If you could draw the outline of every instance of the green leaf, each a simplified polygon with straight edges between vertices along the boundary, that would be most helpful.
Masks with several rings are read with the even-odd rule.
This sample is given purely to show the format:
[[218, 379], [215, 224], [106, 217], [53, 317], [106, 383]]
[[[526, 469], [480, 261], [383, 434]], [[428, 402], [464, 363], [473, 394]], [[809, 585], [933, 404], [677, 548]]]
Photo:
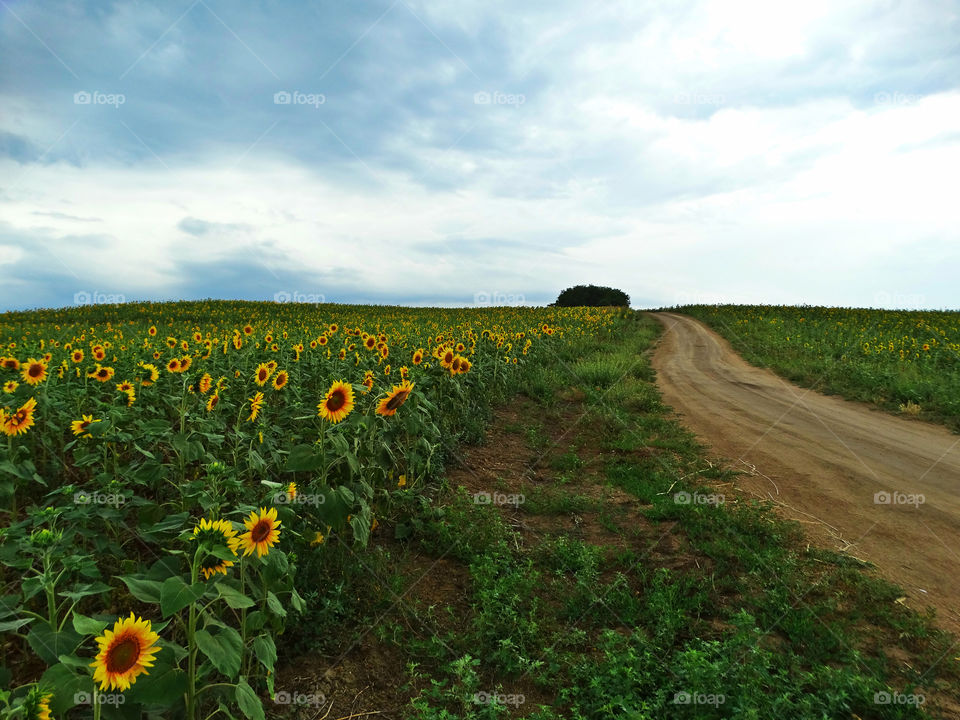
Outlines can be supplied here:
[[73, 590], [60, 592], [59, 595], [67, 598], [76, 602], [85, 597], [102, 594], [112, 589], [107, 585], [100, 582], [77, 585]]
[[265, 720], [265, 716], [261, 701], [250, 686], [242, 676], [236, 686], [236, 701], [241, 710], [249, 720]]
[[257, 637], [253, 643], [253, 651], [258, 660], [271, 674], [274, 670], [277, 658], [277, 652], [274, 640], [270, 635], [265, 634]]
[[81, 635], [99, 635], [108, 624], [108, 621], [102, 621], [74, 612], [72, 619], [72, 623], [75, 631]]
[[156, 581], [140, 579], [130, 576], [121, 576], [119, 579], [124, 582], [130, 592], [134, 597], [142, 602], [153, 604], [159, 604], [160, 602], [162, 583]]
[[254, 605], [254, 601], [231, 586], [221, 583], [217, 583], [216, 587], [228, 606], [234, 609], [240, 609], [250, 607]]
[[167, 617], [183, 609], [200, 598], [206, 590], [206, 586], [199, 582], [189, 586], [179, 577], [170, 577], [161, 585], [160, 604], [163, 617]]
[[72, 654], [80, 645], [85, 638], [71, 629], [65, 629], [61, 631], [55, 631], [47, 623], [40, 623], [31, 628], [27, 636], [27, 641], [31, 648], [49, 665], [57, 664], [59, 656]]
[[54, 696], [49, 704], [54, 716], [61, 717], [71, 708], [75, 706], [85, 695], [88, 699], [92, 697], [93, 685], [89, 675], [77, 675], [65, 665], [61, 663], [52, 666], [45, 672], [39, 682], [40, 686], [52, 690]]
[[157, 662], [150, 670], [149, 675], [140, 676], [137, 681], [126, 693], [131, 702], [153, 705], [163, 705], [169, 707], [186, 693], [187, 685], [186, 673], [168, 662], [169, 654], [162, 652], [157, 655]]
[[286, 616], [287, 612], [276, 595], [272, 591], [268, 591], [267, 596], [267, 605], [272, 612], [282, 618]]
[[9, 621], [0, 622], [0, 632], [9, 632], [18, 630], [19, 628], [32, 622], [36, 618], [22, 618]]
[[298, 593], [295, 589], [291, 589], [291, 604], [296, 611], [302, 613], [306, 609], [306, 605], [304, 600]]
[[284, 470], [287, 472], [304, 471], [310, 471], [320, 469], [323, 464], [323, 459], [321, 455], [315, 451], [313, 446], [308, 444], [302, 444], [294, 447], [290, 450]]
[[198, 630], [195, 635], [198, 648], [208, 657], [213, 665], [223, 674], [232, 679], [239, 673], [242, 653], [242, 639], [238, 632], [231, 628], [221, 629], [215, 636], [204, 629]]

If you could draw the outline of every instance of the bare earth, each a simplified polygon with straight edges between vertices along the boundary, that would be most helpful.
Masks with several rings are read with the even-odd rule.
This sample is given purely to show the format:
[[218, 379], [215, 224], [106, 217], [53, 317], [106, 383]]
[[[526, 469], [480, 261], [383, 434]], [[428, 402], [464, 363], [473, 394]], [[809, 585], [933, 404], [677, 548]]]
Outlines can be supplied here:
[[[776, 502], [784, 514], [804, 524], [813, 541], [875, 564], [886, 577], [904, 588], [907, 606], [921, 610], [933, 605], [944, 628], [960, 633], [960, 437], [937, 425], [891, 415], [868, 406], [800, 388], [768, 371], [748, 364], [721, 337], [691, 317], [669, 313], [655, 313], [666, 329], [652, 359], [664, 399], [705, 444], [747, 473], [736, 480], [742, 490]], [[895, 504], [894, 493], [924, 496], [919, 504]], [[875, 493], [891, 493], [890, 505], [875, 501]]]

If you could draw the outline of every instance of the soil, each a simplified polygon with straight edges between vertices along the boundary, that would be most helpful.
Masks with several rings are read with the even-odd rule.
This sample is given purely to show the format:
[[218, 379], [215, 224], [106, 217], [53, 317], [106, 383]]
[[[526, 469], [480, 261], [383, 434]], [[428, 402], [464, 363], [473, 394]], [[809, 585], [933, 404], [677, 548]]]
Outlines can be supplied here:
[[861, 404], [796, 386], [767, 370], [750, 365], [731, 349], [729, 343], [697, 320], [674, 313], [653, 314], [666, 327], [652, 360], [665, 402], [673, 407], [683, 423], [717, 456], [744, 473], [737, 478], [740, 490], [772, 501], [783, 515], [802, 523], [813, 542], [874, 564], [884, 576], [904, 588], [905, 603], [916, 610], [934, 607], [941, 627], [960, 633], [960, 437], [939, 426], [895, 415]]

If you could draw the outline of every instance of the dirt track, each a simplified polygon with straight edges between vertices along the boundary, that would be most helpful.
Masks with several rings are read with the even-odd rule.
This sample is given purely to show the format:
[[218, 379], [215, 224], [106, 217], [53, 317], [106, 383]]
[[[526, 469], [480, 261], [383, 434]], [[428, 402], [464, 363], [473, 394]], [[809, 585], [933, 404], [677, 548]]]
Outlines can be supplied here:
[[[786, 515], [802, 522], [815, 542], [874, 563], [885, 576], [904, 587], [907, 605], [920, 610], [932, 604], [943, 626], [960, 633], [960, 437], [939, 426], [899, 417], [833, 396], [825, 396], [793, 385], [769, 371], [751, 366], [732, 350], [728, 342], [691, 317], [669, 313], [655, 313], [666, 329], [653, 358], [658, 382], [666, 402], [676, 410], [683, 422], [720, 456], [730, 459], [735, 467], [750, 473], [736, 479], [741, 489], [778, 502]], [[874, 501], [876, 492], [924, 495], [922, 504], [883, 504]]]

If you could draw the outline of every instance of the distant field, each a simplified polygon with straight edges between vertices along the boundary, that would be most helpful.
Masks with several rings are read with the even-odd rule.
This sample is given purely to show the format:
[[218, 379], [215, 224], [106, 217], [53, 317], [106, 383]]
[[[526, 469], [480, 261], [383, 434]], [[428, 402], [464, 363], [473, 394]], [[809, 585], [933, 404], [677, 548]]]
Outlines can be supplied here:
[[870, 402], [892, 411], [906, 413], [944, 422], [955, 429], [960, 429], [960, 312], [902, 311], [815, 307], [696, 305], [677, 309], [701, 320], [727, 339], [740, 354], [751, 363], [767, 367], [792, 380], [852, 399]]

